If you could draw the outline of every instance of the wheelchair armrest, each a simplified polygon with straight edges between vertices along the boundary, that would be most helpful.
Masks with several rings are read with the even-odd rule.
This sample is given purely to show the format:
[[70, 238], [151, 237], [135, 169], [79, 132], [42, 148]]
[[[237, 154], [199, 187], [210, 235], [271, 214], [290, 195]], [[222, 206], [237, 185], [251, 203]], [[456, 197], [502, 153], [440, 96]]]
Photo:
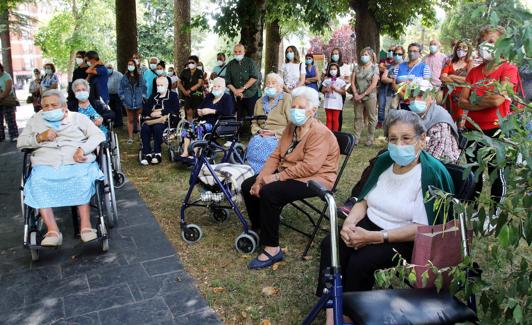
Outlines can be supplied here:
[[255, 121], [253, 120], [260, 121], [267, 120], [267, 115], [256, 115], [254, 116], [250, 116], [244, 117], [244, 120], [247, 121]]
[[23, 154], [27, 154], [31, 153], [37, 149], [35, 148], [24, 148], [20, 150], [22, 151], [21, 152], [25, 153]]

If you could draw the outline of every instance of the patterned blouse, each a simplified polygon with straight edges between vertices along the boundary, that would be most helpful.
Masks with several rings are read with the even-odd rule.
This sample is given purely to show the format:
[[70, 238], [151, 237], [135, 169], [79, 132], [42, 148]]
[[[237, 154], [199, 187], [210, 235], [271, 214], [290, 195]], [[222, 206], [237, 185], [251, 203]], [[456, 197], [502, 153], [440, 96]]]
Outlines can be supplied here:
[[437, 123], [430, 128], [427, 132], [427, 147], [424, 149], [434, 157], [444, 162], [455, 163], [458, 159], [460, 155], [460, 150], [456, 139], [452, 131], [450, 126], [446, 123]]

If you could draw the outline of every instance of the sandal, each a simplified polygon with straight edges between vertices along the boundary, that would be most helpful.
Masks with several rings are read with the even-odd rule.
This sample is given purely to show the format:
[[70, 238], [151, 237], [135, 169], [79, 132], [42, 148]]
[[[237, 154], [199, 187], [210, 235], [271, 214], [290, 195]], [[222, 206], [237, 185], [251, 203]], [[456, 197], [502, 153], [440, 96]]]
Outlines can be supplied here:
[[87, 242], [97, 239], [97, 230], [90, 228], [82, 228], [80, 232], [80, 235], [82, 242], [86, 243]]
[[[52, 247], [57, 247], [62, 245], [63, 238], [61, 233], [57, 231], [48, 231], [45, 235], [45, 236], [41, 242], [41, 246]], [[51, 234], [55, 234], [57, 236], [50, 236]]]

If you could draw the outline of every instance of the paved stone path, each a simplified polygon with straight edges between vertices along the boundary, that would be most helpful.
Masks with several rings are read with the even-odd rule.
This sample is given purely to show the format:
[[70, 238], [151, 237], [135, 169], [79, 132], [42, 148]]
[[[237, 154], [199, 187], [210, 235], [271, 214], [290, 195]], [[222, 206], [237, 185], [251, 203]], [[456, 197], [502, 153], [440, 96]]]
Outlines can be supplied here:
[[41, 251], [40, 262], [31, 262], [30, 252], [22, 247], [23, 233], [23, 221], [20, 210], [19, 193], [22, 154], [17, 151], [14, 143], [0, 143], [0, 324], [100, 324], [105, 325], [124, 324], [221, 324], [219, 319], [196, 289], [194, 281], [185, 271], [174, 249], [131, 183], [127, 183], [117, 194], [119, 214], [119, 226], [111, 230], [110, 249], [107, 253], [101, 253], [98, 247], [81, 246], [78, 239], [73, 238], [72, 224], [68, 209], [57, 209], [59, 224], [64, 236], [64, 242], [61, 248]]

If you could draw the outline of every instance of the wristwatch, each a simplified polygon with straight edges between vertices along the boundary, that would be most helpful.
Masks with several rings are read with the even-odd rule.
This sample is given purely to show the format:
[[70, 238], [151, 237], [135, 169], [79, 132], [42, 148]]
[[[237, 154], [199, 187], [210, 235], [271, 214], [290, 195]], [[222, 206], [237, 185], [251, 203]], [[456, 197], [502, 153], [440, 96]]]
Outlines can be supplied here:
[[383, 237], [383, 243], [388, 243], [389, 241], [389, 235], [388, 231], [382, 231]]

